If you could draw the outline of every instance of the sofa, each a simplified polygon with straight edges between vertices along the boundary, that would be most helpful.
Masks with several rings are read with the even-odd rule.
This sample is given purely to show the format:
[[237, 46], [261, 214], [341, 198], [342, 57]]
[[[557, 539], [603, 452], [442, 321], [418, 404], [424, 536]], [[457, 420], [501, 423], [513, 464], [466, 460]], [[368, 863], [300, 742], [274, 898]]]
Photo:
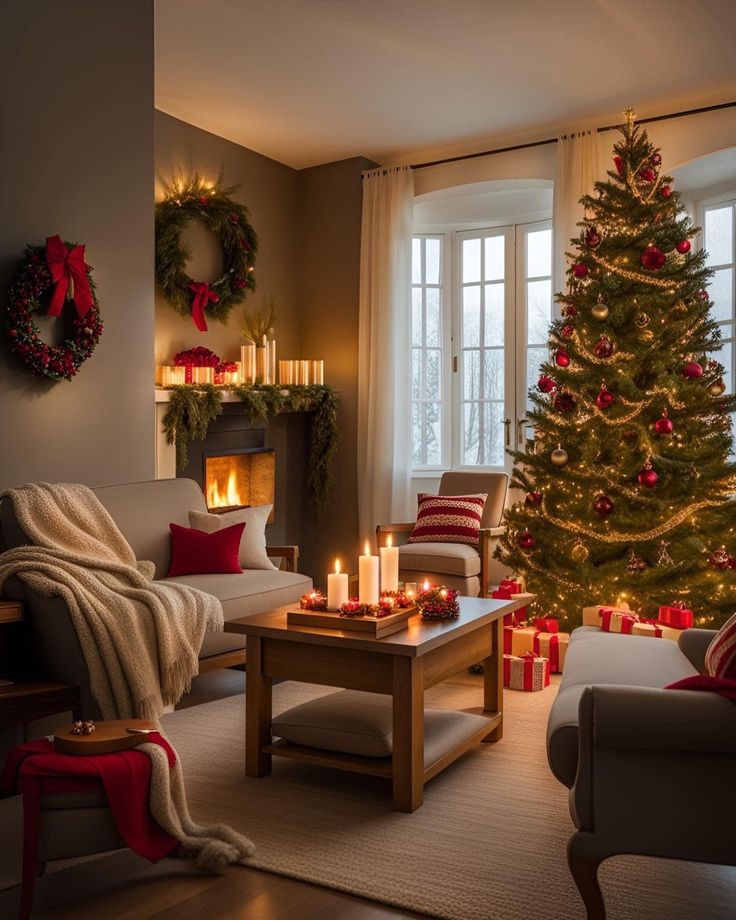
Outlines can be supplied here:
[[704, 672], [705, 652], [716, 632], [697, 628], [684, 631], [678, 643], [665, 639], [607, 633], [591, 627], [581, 627], [572, 632], [562, 680], [548, 720], [547, 747], [549, 764], [555, 776], [570, 789], [570, 811], [576, 830], [568, 845], [568, 864], [586, 907], [588, 920], [605, 920], [605, 907], [597, 877], [598, 866], [608, 857], [620, 854], [644, 855], [727, 865], [736, 865], [734, 818], [736, 811], [736, 705], [715, 693], [664, 690], [669, 683]]
[[[152, 560], [155, 565], [155, 578], [166, 581], [170, 557], [170, 522], [189, 527], [189, 511], [207, 511], [206, 501], [198, 484], [191, 479], [178, 478], [101, 487], [93, 490], [112, 517], [140, 560]], [[5, 594], [24, 602], [35, 648], [46, 679], [79, 685], [83, 718], [99, 718], [99, 711], [91, 693], [83, 655], [64, 603], [60, 598], [44, 598], [27, 589], [17, 578], [6, 584]], [[267, 548], [268, 556], [283, 559], [280, 570], [250, 570], [237, 574], [192, 575], [170, 579], [202, 590], [219, 598], [222, 603], [225, 621], [264, 612], [274, 607], [294, 602], [313, 586], [311, 578], [296, 571], [297, 548], [281, 546]], [[200, 671], [244, 661], [245, 636], [231, 633], [207, 633], [200, 652]], [[0, 502], [0, 525], [4, 547], [8, 548], [29, 542], [15, 519], [11, 502], [6, 499]]]

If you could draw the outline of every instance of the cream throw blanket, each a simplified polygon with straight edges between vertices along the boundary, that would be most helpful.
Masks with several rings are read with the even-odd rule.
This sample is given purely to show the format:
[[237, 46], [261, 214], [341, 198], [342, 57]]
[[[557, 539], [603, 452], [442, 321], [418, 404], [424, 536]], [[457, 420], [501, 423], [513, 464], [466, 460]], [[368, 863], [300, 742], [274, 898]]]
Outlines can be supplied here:
[[165, 706], [176, 704], [199, 672], [198, 655], [206, 631], [223, 630], [223, 613], [219, 599], [186, 585], [153, 581], [154, 563], [137, 561], [132, 549], [105, 508], [89, 488], [79, 484], [32, 483], [2, 493], [12, 503], [17, 521], [33, 545], [16, 547], [0, 555], [0, 588], [12, 575], [45, 597], [60, 596], [66, 604], [89, 670], [91, 690], [105, 719], [132, 717], [157, 720]]

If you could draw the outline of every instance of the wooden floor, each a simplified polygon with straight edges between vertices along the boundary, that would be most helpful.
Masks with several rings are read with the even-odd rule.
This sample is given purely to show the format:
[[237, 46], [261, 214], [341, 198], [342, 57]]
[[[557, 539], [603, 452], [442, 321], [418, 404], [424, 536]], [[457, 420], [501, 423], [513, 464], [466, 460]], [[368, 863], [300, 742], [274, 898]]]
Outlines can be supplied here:
[[[204, 876], [194, 872], [186, 861], [166, 860], [154, 867], [127, 851], [91, 861], [37, 880], [33, 920], [147, 920], [154, 917], [163, 920], [282, 920], [394, 920], [419, 916], [327, 889], [244, 867], [231, 867], [222, 876]], [[0, 893], [0, 917], [9, 919], [17, 916], [19, 888]]]

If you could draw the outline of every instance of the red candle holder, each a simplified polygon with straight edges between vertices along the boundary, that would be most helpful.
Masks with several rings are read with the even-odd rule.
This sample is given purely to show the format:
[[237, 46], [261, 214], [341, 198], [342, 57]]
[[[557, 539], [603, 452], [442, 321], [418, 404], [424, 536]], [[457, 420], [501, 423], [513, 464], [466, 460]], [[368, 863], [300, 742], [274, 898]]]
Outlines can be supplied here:
[[325, 611], [327, 608], [327, 599], [321, 590], [316, 589], [306, 594], [302, 595], [300, 599], [300, 608], [304, 610], [319, 611]]
[[361, 603], [358, 598], [353, 597], [340, 607], [340, 617], [352, 618], [369, 617], [380, 619], [389, 615], [393, 612], [393, 607], [389, 602], [384, 600], [375, 605], [371, 604]]
[[456, 619], [459, 615], [458, 590], [448, 589], [443, 586], [431, 585], [417, 591], [416, 602], [424, 619]]
[[400, 590], [398, 591], [384, 591], [381, 596], [381, 600], [388, 600], [392, 608], [405, 609], [415, 606], [415, 602], [413, 598], [408, 597], [404, 590]]

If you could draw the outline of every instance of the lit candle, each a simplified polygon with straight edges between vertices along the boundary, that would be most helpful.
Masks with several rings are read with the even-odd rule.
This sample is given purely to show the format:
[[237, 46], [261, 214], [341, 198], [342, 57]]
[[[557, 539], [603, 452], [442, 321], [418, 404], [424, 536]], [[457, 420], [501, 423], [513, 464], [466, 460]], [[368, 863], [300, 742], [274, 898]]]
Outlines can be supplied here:
[[425, 580], [422, 586], [422, 590], [426, 592], [427, 590], [428, 592], [430, 588], [430, 584], [429, 580]]
[[405, 583], [404, 591], [407, 597], [411, 600], [415, 600], [417, 586], [416, 583]]
[[349, 581], [347, 573], [341, 573], [339, 559], [335, 559], [335, 572], [327, 575], [327, 605], [329, 610], [334, 611], [339, 610], [343, 603], [347, 603], [349, 596]]
[[386, 546], [379, 549], [380, 559], [380, 583], [381, 591], [386, 592], [394, 592], [398, 590], [399, 572], [399, 548], [393, 546], [392, 536], [389, 534]]
[[365, 553], [359, 557], [359, 602], [367, 604], [377, 604], [379, 599], [379, 561], [378, 557], [372, 556], [370, 550], [370, 544], [366, 540], [365, 547]]

